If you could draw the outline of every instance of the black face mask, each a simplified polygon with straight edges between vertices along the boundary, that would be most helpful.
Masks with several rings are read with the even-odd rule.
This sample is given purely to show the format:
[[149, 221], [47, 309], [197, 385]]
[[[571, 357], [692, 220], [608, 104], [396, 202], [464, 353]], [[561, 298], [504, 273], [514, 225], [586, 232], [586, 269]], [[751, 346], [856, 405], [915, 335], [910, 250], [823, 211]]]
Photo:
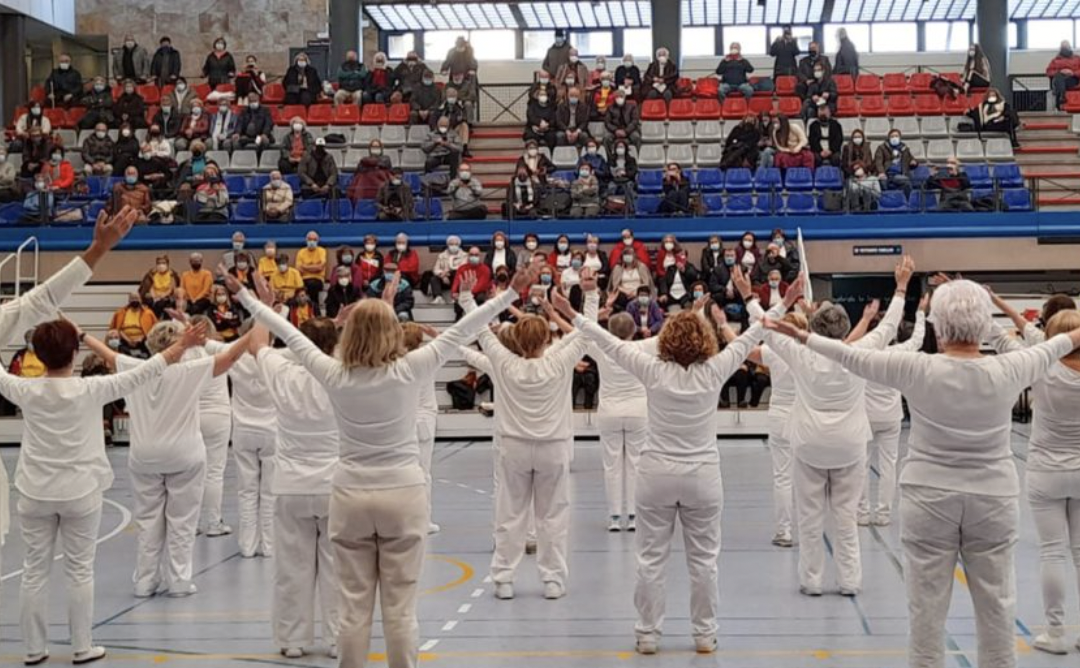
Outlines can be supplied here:
[[1064, 48], [1060, 50], [1060, 55], [1065, 58], [1068, 58], [1072, 57], [1073, 53], [1072, 49], [1066, 49]]
[[138, 300], [129, 300], [129, 307], [133, 309], [139, 308], [141, 306], [141, 302]]

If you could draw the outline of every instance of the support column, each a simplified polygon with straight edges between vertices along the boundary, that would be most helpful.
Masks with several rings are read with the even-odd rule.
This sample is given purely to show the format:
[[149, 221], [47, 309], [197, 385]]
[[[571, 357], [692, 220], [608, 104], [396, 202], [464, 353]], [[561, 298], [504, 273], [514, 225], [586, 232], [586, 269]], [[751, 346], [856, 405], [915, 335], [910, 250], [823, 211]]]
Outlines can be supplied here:
[[329, 61], [328, 66], [331, 73], [336, 72], [340, 64], [344, 61], [346, 52], [350, 50], [355, 50], [362, 55], [361, 40], [361, 30], [362, 0], [329, 0], [329, 30], [330, 38]]
[[0, 126], [7, 127], [14, 119], [14, 110], [18, 106], [26, 103], [29, 94], [26, 49], [26, 17], [18, 14], [0, 14]]
[[653, 53], [647, 54], [649, 61], [653, 60], [657, 48], [665, 47], [669, 50], [672, 61], [682, 67], [681, 58], [681, 30], [682, 26], [681, 3], [671, 0], [651, 0], [653, 49]]
[[1009, 16], [1008, 11], [1008, 0], [978, 0], [976, 17], [980, 44], [989, 62], [992, 77], [991, 85], [999, 89], [1008, 101], [1012, 99], [1008, 78], [1009, 70], [1008, 31]]

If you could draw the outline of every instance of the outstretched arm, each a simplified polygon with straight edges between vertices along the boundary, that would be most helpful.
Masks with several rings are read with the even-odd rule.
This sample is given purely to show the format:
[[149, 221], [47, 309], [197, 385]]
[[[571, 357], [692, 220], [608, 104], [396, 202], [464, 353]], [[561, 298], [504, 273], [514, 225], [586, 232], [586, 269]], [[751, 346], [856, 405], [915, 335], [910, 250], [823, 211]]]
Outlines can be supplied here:
[[216, 377], [228, 372], [231, 367], [249, 350], [252, 335], [250, 330], [248, 333], [235, 341], [225, 349], [214, 354], [214, 366], [213, 375]]
[[905, 256], [895, 269], [896, 290], [884, 317], [875, 330], [858, 341], [852, 344], [857, 347], [877, 350], [884, 349], [895, 337], [900, 323], [903, 317], [904, 305], [908, 286], [915, 268], [914, 260], [909, 256]]
[[725, 383], [747, 358], [751, 351], [761, 342], [763, 331], [760, 323], [755, 323], [732, 342], [727, 345], [722, 352], [714, 356], [707, 362], [721, 384]]

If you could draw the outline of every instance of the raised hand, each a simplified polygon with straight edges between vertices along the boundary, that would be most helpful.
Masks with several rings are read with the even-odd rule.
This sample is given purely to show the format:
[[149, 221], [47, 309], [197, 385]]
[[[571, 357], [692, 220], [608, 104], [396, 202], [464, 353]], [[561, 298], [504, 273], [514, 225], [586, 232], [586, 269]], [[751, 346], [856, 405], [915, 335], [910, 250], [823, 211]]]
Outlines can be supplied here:
[[809, 336], [809, 333], [783, 320], [775, 320], [767, 317], [762, 320], [763, 327], [767, 330], [792, 338], [805, 343]]
[[744, 272], [740, 266], [736, 265], [732, 269], [731, 275], [734, 286], [744, 300], [748, 299], [752, 294], [752, 285], [750, 279]]
[[[931, 298], [931, 292], [923, 293], [918, 306], [918, 310], [922, 312], [925, 316], [929, 314], [929, 310]], [[997, 296], [991, 291], [992, 298]]]
[[218, 263], [217, 270], [219, 275], [222, 279], [228, 291], [232, 294], [238, 294], [244, 287], [240, 281], [234, 276], [230, 274], [223, 263]]
[[710, 308], [710, 312], [714, 321], [715, 321], [718, 327], [726, 326], [728, 322], [726, 314], [722, 308], [714, 302]]
[[711, 295], [705, 294], [700, 298], [694, 301], [692, 308], [693, 312], [702, 313], [711, 301]]
[[789, 287], [784, 299], [785, 308], [790, 309], [803, 298], [805, 290], [806, 278], [806, 274], [800, 271], [797, 278]]
[[428, 338], [433, 339], [437, 338], [441, 332], [429, 324], [425, 323], [417, 323], [419, 328]]
[[573, 320], [577, 315], [577, 313], [566, 297], [558, 291], [552, 291], [551, 296], [551, 300], [553, 305], [563, 316], [569, 320]]
[[201, 322], [192, 326], [188, 326], [185, 330], [181, 338], [180, 343], [184, 349], [204, 345], [207, 339], [208, 331], [207, 326], [205, 322]]
[[95, 224], [93, 239], [91, 244], [83, 255], [83, 259], [92, 269], [107, 252], [111, 250], [129, 233], [139, 216], [139, 212], [129, 206], [125, 206], [116, 214], [111, 216], [103, 209], [99, 214]]
[[905, 292], [915, 269], [915, 263], [913, 259], [910, 255], [905, 255], [901, 261], [897, 266], [895, 270], [895, 277], [897, 289]]
[[546, 263], [544, 259], [540, 257], [534, 257], [528, 267], [523, 270], [519, 269], [512, 279], [511, 288], [518, 293], [522, 293], [537, 281], [541, 270]]
[[350, 315], [360, 302], [354, 302], [341, 308], [334, 320], [335, 326], [340, 329], [344, 327]]
[[862, 318], [868, 322], [871, 322], [877, 316], [880, 311], [880, 300], [876, 299], [872, 299], [865, 307], [863, 313]]
[[929, 278], [929, 285], [936, 287], [942, 285], [949, 282], [953, 279], [944, 272], [938, 272]]
[[173, 308], [166, 308], [165, 313], [173, 320], [183, 323], [187, 323], [189, 318], [187, 314], [177, 309]]
[[467, 271], [461, 274], [461, 279], [459, 283], [459, 295], [466, 294], [472, 294], [477, 282], [477, 277], [475, 272]]
[[397, 295], [400, 283], [400, 272], [395, 272], [392, 280], [386, 284], [381, 296], [382, 300], [393, 307], [395, 299]]
[[598, 279], [595, 271], [591, 268], [586, 267], [582, 269], [580, 276], [580, 284], [582, 291], [587, 293], [596, 291], [598, 288]]
[[274, 292], [265, 276], [260, 271], [255, 271], [251, 273], [258, 297], [263, 304], [272, 307], [275, 302]]

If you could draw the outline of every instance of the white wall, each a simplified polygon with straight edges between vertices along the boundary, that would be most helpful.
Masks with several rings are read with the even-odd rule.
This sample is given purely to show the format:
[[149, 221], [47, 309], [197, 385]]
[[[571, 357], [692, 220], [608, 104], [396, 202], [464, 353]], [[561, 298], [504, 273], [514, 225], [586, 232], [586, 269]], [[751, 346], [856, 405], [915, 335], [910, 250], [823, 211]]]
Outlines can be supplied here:
[[70, 34], [75, 34], [75, 0], [0, 0], [0, 7], [25, 15]]

